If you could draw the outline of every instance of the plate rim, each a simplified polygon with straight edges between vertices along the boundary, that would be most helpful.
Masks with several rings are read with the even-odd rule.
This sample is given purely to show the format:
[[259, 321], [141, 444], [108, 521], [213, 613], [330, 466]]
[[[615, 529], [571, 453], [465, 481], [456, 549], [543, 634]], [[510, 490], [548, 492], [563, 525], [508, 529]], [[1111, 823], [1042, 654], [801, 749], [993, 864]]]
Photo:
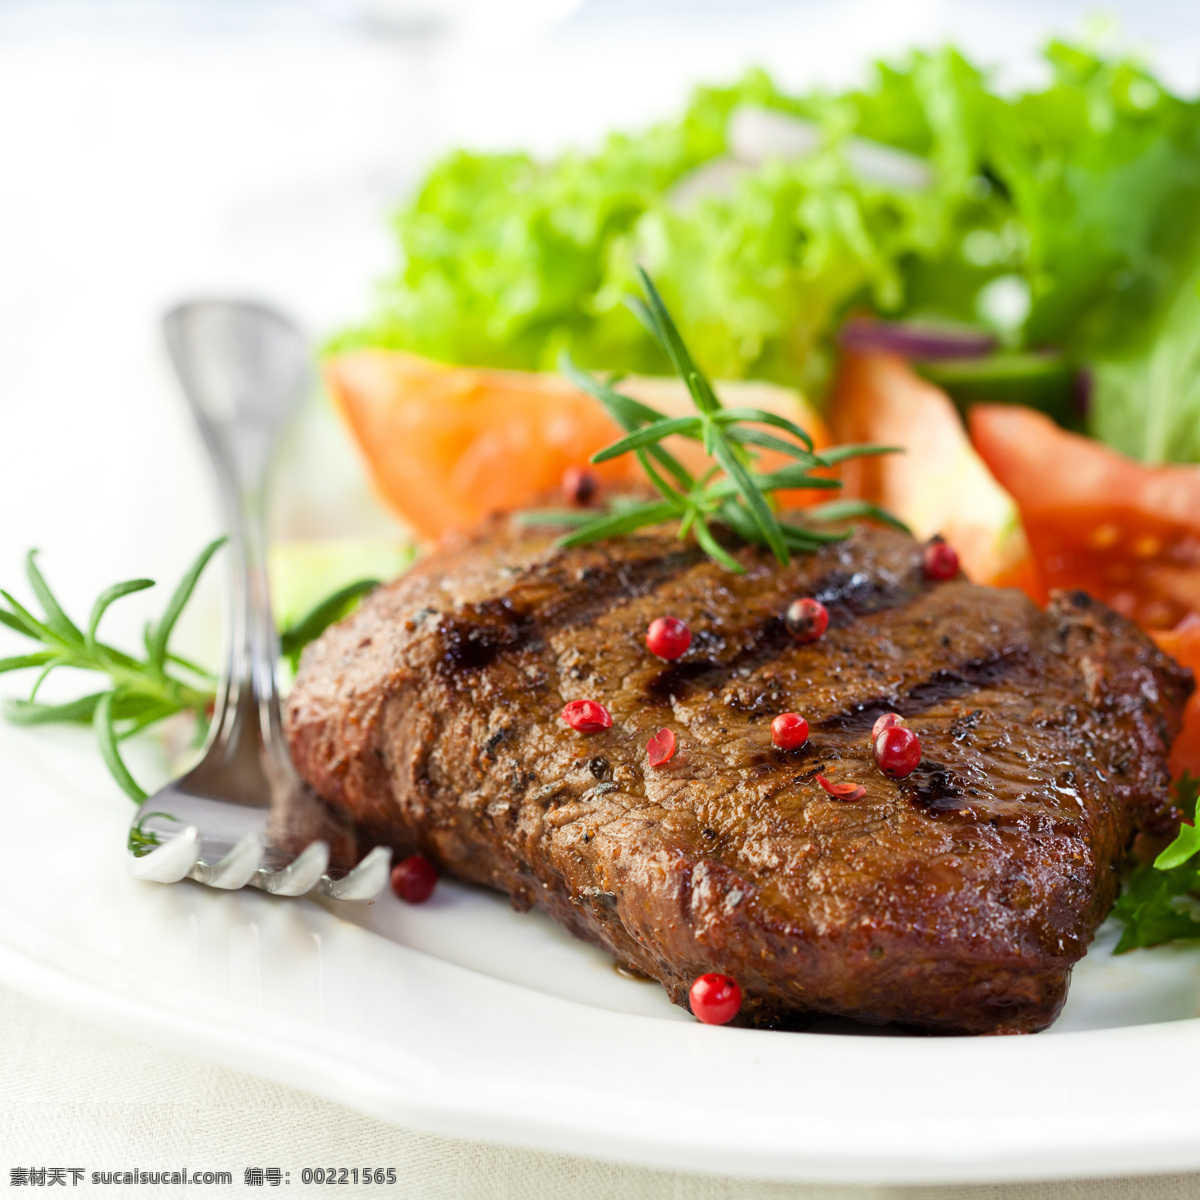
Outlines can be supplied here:
[[[705, 1144], [645, 1127], [598, 1129], [586, 1120], [562, 1118], [572, 1107], [559, 1106], [557, 1121], [542, 1114], [499, 1112], [495, 1103], [463, 1103], [464, 1095], [489, 1091], [463, 1077], [432, 1102], [408, 1102], [412, 1081], [391, 1075], [386, 1067], [335, 1059], [348, 1040], [339, 1034], [299, 1044], [286, 1036], [295, 1020], [249, 1020], [246, 1008], [204, 996], [205, 1008], [164, 1002], [179, 986], [165, 984], [154, 998], [115, 987], [20, 944], [13, 925], [35, 928], [9, 911], [0, 913], [0, 983], [93, 1025], [307, 1091], [378, 1119], [435, 1134], [682, 1173], [813, 1184], [909, 1185], [1025, 1182], [1177, 1173], [1200, 1170], [1200, 1095], [1189, 1105], [1174, 1102], [1133, 1120], [1120, 1114], [1098, 1123], [1092, 1116], [1073, 1121], [1075, 1141], [1064, 1145], [1060, 1121], [1052, 1156], [1029, 1145], [1015, 1149], [1008, 1135], [990, 1139], [991, 1151], [891, 1152], [849, 1160], [843, 1150], [823, 1157], [797, 1146], [763, 1161], [764, 1148]], [[1158, 1024], [1068, 1032], [1039, 1043], [1069, 1057], [1109, 1058], [1113, 1047], [1090, 1044], [1117, 1040], [1191, 1040], [1200, 1049], [1200, 1017]], [[609, 1012], [494, 978], [389, 941], [398, 952], [503, 989], [516, 989], [550, 1005], [603, 1013], [606, 1021], [646, 1023], [682, 1032], [706, 1029], [633, 1014]], [[859, 1039], [875, 1046], [919, 1045], [946, 1058], [946, 1047], [988, 1046], [993, 1057], [1016, 1039]], [[851, 1039], [831, 1034], [790, 1035], [755, 1030], [720, 1031], [753, 1038], [795, 1037], [844, 1044]], [[44, 948], [51, 951], [65, 948], [60, 937], [37, 931]], [[1019, 1042], [1032, 1047], [1040, 1042], [1035, 1036]]]

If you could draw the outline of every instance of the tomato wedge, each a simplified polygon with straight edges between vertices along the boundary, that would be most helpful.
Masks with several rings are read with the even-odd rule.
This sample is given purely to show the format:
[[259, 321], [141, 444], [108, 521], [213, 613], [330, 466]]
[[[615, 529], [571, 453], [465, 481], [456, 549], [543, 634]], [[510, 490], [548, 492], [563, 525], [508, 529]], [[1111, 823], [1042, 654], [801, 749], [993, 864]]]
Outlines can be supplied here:
[[[324, 365], [325, 380], [365, 459], [373, 481], [384, 502], [422, 535], [434, 537], [446, 530], [468, 526], [491, 511], [522, 503], [526, 497], [557, 487], [567, 466], [584, 463], [593, 452], [619, 436], [619, 431], [600, 406], [556, 376], [454, 368], [403, 352], [356, 351], [329, 359]], [[595, 472], [607, 483], [625, 479], [629, 469], [623, 460], [597, 467]]]
[[968, 576], [977, 583], [1029, 588], [1030, 558], [1016, 505], [994, 478], [971, 445], [958, 411], [945, 393], [916, 374], [906, 360], [894, 354], [873, 351], [843, 353], [830, 417], [838, 442], [869, 442], [902, 447], [905, 453], [848, 461], [842, 468], [846, 492], [880, 504], [908, 524], [919, 539], [940, 534], [954, 547]]
[[1200, 467], [1143, 465], [1089, 438], [1063, 430], [1043, 414], [1020, 406], [978, 405], [970, 409], [969, 426], [974, 445], [997, 479], [1015, 497], [1045, 588], [1081, 588], [1149, 630], [1170, 630], [1192, 612], [1200, 612]]
[[[1183, 728], [1173, 744], [1169, 764], [1173, 777], [1178, 778], [1185, 770], [1194, 776], [1200, 776], [1200, 689], [1189, 698], [1184, 713]], [[1152, 633], [1159, 647], [1182, 665], [1190, 668], [1200, 683], [1200, 616], [1192, 612], [1175, 629]]]
[[[489, 513], [552, 500], [568, 467], [585, 464], [591, 455], [622, 435], [600, 404], [556, 375], [450, 366], [404, 352], [367, 349], [334, 356], [324, 362], [325, 381], [364, 458], [377, 491], [387, 506], [425, 537], [435, 537], [450, 529], [467, 527]], [[758, 407], [786, 415], [807, 429], [818, 448], [829, 443], [824, 423], [798, 394], [768, 384], [736, 382], [717, 386], [727, 405]], [[672, 416], [691, 410], [691, 403], [681, 381], [630, 378], [622, 381], [622, 390]], [[636, 458], [629, 455], [593, 468], [603, 483], [625, 487], [642, 481]], [[697, 474], [709, 465], [698, 443], [672, 439], [667, 445]], [[829, 499], [829, 492], [786, 493], [784, 503], [812, 503]], [[760, 458], [760, 469], [771, 470], [790, 460], [770, 451]]]

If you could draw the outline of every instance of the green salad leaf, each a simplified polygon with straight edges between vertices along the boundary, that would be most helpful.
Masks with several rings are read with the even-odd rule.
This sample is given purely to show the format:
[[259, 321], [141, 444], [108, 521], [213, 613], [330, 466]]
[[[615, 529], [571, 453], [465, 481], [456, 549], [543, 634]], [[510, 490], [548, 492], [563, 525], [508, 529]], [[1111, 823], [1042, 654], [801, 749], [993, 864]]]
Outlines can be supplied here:
[[1200, 830], [1196, 825], [1197, 798], [1200, 793], [1200, 780], [1185, 773], [1176, 786], [1176, 798], [1186, 817], [1175, 840], [1159, 854], [1153, 864], [1140, 866], [1133, 871], [1114, 907], [1114, 915], [1125, 926], [1115, 952], [1120, 953], [1136, 948], [1158, 945], [1171, 940], [1200, 938]]
[[[1152, 460], [1200, 461], [1200, 291], [1200, 104], [1172, 95], [1143, 65], [1082, 46], [1056, 42], [1045, 50], [1048, 81], [1018, 95], [1001, 91], [988, 72], [950, 47], [878, 66], [867, 88], [788, 96], [757, 70], [730, 87], [700, 89], [681, 117], [636, 134], [613, 133], [594, 151], [573, 150], [544, 162], [522, 153], [453, 153], [436, 164], [419, 192], [395, 217], [400, 270], [382, 286], [373, 318], [333, 340], [333, 349], [370, 345], [403, 348], [453, 363], [551, 370], [563, 349], [585, 368], [662, 373], [669, 368], [661, 351], [621, 304], [639, 263], [652, 272], [678, 321], [690, 330], [698, 362], [714, 377], [768, 379], [819, 393], [828, 377], [838, 327], [850, 312], [974, 323], [997, 331], [1007, 353], [943, 380], [951, 392], [1029, 402], [1072, 420], [1077, 368], [1088, 366], [1096, 383], [1089, 419], [1091, 431], [1129, 453]], [[795, 135], [765, 153], [749, 153], [737, 130], [746, 113], [765, 113]]]

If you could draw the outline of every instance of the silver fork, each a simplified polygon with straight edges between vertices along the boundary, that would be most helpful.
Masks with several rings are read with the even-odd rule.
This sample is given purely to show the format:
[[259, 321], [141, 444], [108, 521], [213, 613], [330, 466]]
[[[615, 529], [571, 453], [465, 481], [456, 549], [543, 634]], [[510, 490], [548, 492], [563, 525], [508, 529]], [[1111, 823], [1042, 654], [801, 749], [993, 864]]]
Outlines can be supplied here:
[[391, 850], [377, 846], [347, 872], [330, 871], [331, 841], [348, 864], [358, 857], [351, 831], [318, 801], [295, 772], [283, 734], [275, 670], [279, 644], [271, 610], [266, 563], [266, 485], [273, 454], [284, 427], [311, 384], [308, 349], [301, 334], [287, 319], [263, 305], [203, 300], [177, 307], [164, 317], [164, 333], [173, 364], [212, 460], [233, 561], [227, 665], [204, 755], [191, 770], [142, 803], [134, 820], [131, 844], [159, 843], [147, 853], [129, 856], [129, 871], [138, 878], [167, 884], [189, 877], [219, 889], [235, 889], [251, 884], [281, 896], [298, 896], [315, 889], [338, 900], [363, 901], [377, 896], [388, 880]]

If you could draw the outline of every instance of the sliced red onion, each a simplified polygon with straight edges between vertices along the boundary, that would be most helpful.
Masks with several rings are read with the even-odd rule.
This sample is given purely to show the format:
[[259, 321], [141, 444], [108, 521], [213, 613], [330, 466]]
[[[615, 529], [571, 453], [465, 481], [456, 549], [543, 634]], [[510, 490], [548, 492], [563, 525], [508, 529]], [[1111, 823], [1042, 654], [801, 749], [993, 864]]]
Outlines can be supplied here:
[[1072, 399], [1076, 413], [1086, 419], [1091, 415], [1092, 400], [1095, 388], [1094, 372], [1085, 364], [1077, 370], [1072, 382]]
[[998, 340], [991, 334], [980, 330], [909, 322], [893, 322], [857, 317], [847, 321], [840, 330], [839, 341], [844, 348], [854, 350], [880, 350], [919, 360], [959, 359], [984, 357], [997, 350]]

